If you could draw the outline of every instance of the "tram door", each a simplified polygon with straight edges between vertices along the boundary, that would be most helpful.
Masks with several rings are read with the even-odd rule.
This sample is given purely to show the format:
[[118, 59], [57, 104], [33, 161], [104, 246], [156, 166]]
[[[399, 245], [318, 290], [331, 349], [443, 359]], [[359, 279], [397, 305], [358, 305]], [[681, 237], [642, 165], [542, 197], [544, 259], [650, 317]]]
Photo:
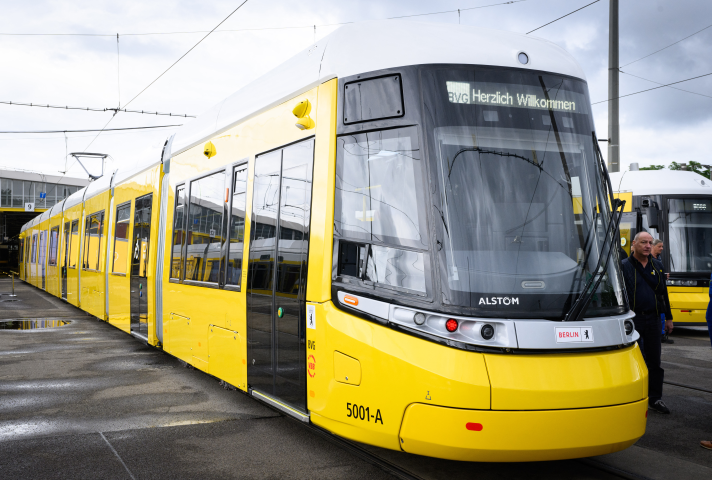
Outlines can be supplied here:
[[70, 222], [66, 222], [64, 225], [64, 249], [63, 262], [61, 270], [61, 276], [62, 298], [66, 300], [67, 298], [67, 271], [69, 259], [70, 230]]
[[131, 331], [147, 337], [148, 333], [148, 312], [147, 303], [148, 293], [147, 271], [149, 251], [151, 219], [152, 203], [152, 194], [135, 199], [131, 269], [130, 292]]
[[248, 381], [251, 388], [299, 410], [306, 411], [306, 366], [305, 333], [307, 262], [314, 148], [314, 140], [310, 139], [274, 152], [257, 157], [255, 161], [247, 292]]

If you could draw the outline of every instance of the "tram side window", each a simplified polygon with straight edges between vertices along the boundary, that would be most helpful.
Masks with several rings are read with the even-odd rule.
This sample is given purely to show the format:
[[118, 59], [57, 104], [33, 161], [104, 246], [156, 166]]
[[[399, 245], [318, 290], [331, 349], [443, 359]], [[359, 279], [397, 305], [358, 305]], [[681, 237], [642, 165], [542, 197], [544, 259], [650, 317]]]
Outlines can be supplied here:
[[131, 203], [129, 202], [117, 207], [115, 228], [114, 241], [114, 252], [112, 266], [112, 273], [126, 274], [129, 255], [129, 227]]
[[39, 240], [38, 259], [38, 263], [43, 266], [42, 276], [44, 274], [44, 267], [46, 259], [47, 249], [47, 231], [43, 230], [40, 233]]
[[85, 270], [99, 271], [101, 246], [103, 234], [104, 211], [86, 217], [85, 230], [85, 241], [82, 268]]
[[57, 262], [57, 256], [59, 236], [59, 226], [51, 228], [50, 236], [49, 255], [48, 264], [51, 266], [56, 266]]
[[80, 245], [78, 220], [73, 220], [71, 226], [71, 240], [67, 239], [67, 241], [70, 241], [69, 260], [68, 264], [69, 268], [76, 268], [77, 264], [77, 259]]
[[185, 239], [185, 185], [179, 185], [176, 189], [176, 194], [174, 214], [174, 224], [172, 244], [171, 271], [170, 278], [175, 279], [182, 279], [182, 269], [183, 261], [182, 251]]
[[221, 266], [221, 247], [225, 234], [223, 226], [223, 216], [225, 201], [225, 171], [221, 171], [190, 182], [190, 197], [188, 205], [188, 221], [187, 222], [185, 280], [213, 283], [218, 283]]
[[423, 170], [415, 127], [404, 128], [338, 137], [337, 155], [334, 235], [341, 245], [336, 253], [336, 276], [356, 276], [359, 280], [411, 293], [422, 294], [426, 292], [426, 280], [424, 255], [428, 248], [428, 238], [425, 219]]
[[37, 234], [33, 234], [32, 239], [32, 247], [30, 263], [37, 263]]
[[233, 178], [233, 190], [231, 212], [229, 223], [229, 244], [227, 264], [227, 272], [226, 285], [239, 286], [241, 278], [244, 240], [247, 179], [247, 164], [243, 164], [235, 168]]

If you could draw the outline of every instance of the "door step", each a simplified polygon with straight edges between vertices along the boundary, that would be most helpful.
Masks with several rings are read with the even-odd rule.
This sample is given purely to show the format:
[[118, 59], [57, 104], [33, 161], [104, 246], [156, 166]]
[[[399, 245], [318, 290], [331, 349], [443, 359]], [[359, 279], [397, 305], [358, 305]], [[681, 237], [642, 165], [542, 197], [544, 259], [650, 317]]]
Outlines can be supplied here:
[[142, 341], [147, 344], [148, 344], [148, 338], [134, 331], [131, 331], [130, 334], [134, 337]]
[[254, 397], [283, 412], [305, 423], [310, 423], [310, 414], [302, 412], [279, 401], [254, 389], [250, 389], [250, 394]]

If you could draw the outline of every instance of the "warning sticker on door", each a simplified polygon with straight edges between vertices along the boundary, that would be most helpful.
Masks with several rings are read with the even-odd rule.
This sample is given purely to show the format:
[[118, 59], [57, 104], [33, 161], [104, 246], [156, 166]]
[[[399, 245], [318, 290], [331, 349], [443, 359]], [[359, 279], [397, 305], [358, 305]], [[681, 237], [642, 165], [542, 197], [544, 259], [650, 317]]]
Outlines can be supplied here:
[[316, 329], [315, 318], [315, 306], [313, 305], [307, 305], [306, 309], [307, 315], [307, 328], [314, 329]]

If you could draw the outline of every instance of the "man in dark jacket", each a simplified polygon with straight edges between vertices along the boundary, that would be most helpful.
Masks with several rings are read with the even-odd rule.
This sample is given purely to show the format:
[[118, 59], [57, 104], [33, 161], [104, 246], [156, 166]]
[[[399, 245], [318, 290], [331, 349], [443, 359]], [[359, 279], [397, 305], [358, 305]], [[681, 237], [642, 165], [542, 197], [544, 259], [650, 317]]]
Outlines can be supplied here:
[[[649, 373], [649, 407], [658, 412], [667, 414], [671, 412], [662, 400], [662, 394], [664, 371], [661, 367], [661, 331], [660, 314], [665, 312], [661, 311], [657, 296], [667, 297], [666, 280], [662, 270], [662, 264], [651, 256], [653, 237], [646, 232], [639, 232], [634, 239], [634, 253], [622, 262], [622, 271], [630, 305], [636, 315], [633, 320], [637, 331], [640, 335], [639, 344], [647, 365]], [[665, 329], [667, 334], [673, 331], [673, 323], [671, 319], [666, 321]]]

